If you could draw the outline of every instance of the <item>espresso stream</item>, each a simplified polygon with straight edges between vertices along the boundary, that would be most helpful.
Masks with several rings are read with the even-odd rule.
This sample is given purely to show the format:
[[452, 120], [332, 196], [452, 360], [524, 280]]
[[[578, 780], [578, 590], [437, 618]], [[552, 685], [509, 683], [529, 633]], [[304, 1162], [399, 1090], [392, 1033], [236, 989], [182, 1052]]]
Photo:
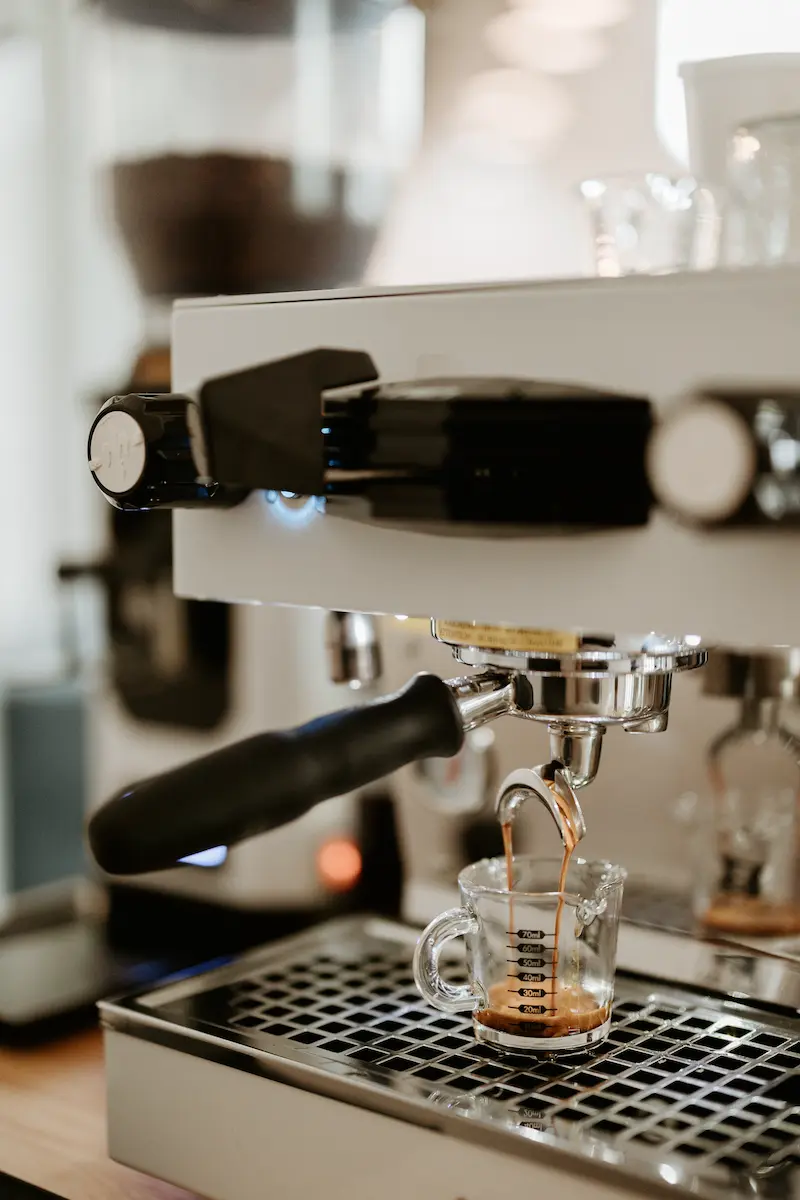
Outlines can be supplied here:
[[[564, 849], [558, 887], [559, 896], [555, 915], [551, 978], [542, 985], [550, 989], [544, 1003], [548, 1010], [541, 1015], [520, 1015], [519, 981], [510, 963], [506, 981], [493, 985], [489, 990], [489, 1007], [476, 1013], [476, 1020], [489, 1027], [510, 1035], [533, 1038], [560, 1037], [592, 1030], [604, 1024], [609, 1015], [607, 1007], [598, 1006], [596, 998], [577, 983], [569, 983], [559, 977], [559, 945], [567, 876], [572, 855], [579, 839], [567, 809], [556, 793], [555, 797], [561, 815], [564, 834]], [[502, 824], [502, 831], [506, 865], [507, 887], [511, 894], [513, 890], [513, 842], [512, 821]], [[515, 947], [517, 939], [513, 898], [509, 897], [509, 944]]]

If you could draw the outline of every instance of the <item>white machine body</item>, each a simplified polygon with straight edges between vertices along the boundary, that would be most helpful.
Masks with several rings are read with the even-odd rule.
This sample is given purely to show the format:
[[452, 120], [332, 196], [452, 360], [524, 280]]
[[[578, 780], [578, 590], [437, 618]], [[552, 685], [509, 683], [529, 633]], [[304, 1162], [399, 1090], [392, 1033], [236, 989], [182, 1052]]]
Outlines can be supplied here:
[[[550, 629], [595, 629], [704, 635], [729, 642], [782, 643], [796, 638], [800, 567], [791, 551], [792, 535], [765, 536], [762, 531], [694, 533], [656, 515], [646, 529], [559, 536], [498, 536], [496, 532], [389, 528], [336, 516], [334, 505], [324, 512], [312, 502], [301, 516], [255, 494], [233, 511], [180, 511], [175, 518], [176, 591], [186, 596], [500, 623]], [[791, 385], [800, 377], [800, 345], [795, 335], [800, 269], [783, 269], [466, 288], [334, 293], [179, 303], [174, 316], [174, 389], [191, 395], [209, 378], [323, 346], [367, 351], [386, 382], [437, 376], [515, 377], [581, 384], [650, 398], [659, 408], [709, 383]], [[564, 445], [564, 470], [569, 473], [569, 444]]]

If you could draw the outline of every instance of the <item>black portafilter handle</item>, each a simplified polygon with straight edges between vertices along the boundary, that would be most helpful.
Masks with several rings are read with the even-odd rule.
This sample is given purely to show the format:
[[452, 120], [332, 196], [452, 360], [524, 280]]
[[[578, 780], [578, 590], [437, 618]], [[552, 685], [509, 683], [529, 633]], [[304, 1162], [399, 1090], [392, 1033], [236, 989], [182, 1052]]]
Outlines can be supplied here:
[[420, 674], [395, 695], [318, 718], [296, 729], [257, 735], [124, 789], [99, 809], [89, 821], [88, 840], [99, 867], [113, 875], [135, 875], [174, 867], [181, 859], [220, 845], [229, 846], [287, 824], [324, 800], [362, 788], [416, 759], [455, 756], [464, 742], [463, 722], [449, 686], [435, 675]]

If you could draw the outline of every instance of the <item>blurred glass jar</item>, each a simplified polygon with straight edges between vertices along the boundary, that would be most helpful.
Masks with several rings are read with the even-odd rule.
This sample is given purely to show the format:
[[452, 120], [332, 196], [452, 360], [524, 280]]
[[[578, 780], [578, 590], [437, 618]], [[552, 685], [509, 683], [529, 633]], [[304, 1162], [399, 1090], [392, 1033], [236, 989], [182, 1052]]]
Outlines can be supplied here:
[[719, 650], [711, 653], [703, 682], [705, 695], [739, 698], [739, 719], [712, 740], [707, 752], [709, 790], [704, 797], [684, 797], [682, 814], [693, 822], [692, 841], [696, 856], [694, 910], [700, 925], [713, 932], [752, 937], [776, 937], [800, 934], [800, 739], [785, 725], [782, 711], [785, 698], [796, 699], [800, 654], [790, 647], [758, 651]]
[[108, 178], [115, 217], [142, 294], [155, 298], [256, 292], [333, 286], [359, 281], [396, 181], [417, 148], [422, 126], [424, 87], [424, 18], [417, 4], [401, 0], [89, 0], [93, 28], [91, 65], [98, 158]]
[[719, 194], [692, 178], [673, 179], [662, 174], [651, 173], [641, 176], [584, 179], [579, 187], [590, 219], [597, 275], [611, 277], [641, 273], [661, 273], [685, 270], [708, 270], [719, 264], [722, 212]]
[[732, 221], [736, 221], [738, 238], [737, 265], [765, 265], [800, 262], [800, 114], [756, 121], [738, 129], [731, 142], [729, 161], [729, 180], [733, 201]]

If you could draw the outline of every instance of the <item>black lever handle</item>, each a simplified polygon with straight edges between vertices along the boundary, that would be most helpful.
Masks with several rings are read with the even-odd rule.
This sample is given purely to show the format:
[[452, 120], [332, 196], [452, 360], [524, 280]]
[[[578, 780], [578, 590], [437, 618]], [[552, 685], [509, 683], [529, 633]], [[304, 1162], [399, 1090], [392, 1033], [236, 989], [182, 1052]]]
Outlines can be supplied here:
[[398, 693], [365, 706], [332, 713], [293, 730], [260, 734], [135, 785], [117, 794], [89, 820], [89, 843], [98, 865], [111, 874], [132, 875], [174, 867], [180, 859], [219, 845], [231, 845], [291, 822], [322, 801], [358, 789], [417, 759], [452, 756], [460, 750], [464, 737], [461, 716], [448, 686], [435, 675], [420, 674]]

